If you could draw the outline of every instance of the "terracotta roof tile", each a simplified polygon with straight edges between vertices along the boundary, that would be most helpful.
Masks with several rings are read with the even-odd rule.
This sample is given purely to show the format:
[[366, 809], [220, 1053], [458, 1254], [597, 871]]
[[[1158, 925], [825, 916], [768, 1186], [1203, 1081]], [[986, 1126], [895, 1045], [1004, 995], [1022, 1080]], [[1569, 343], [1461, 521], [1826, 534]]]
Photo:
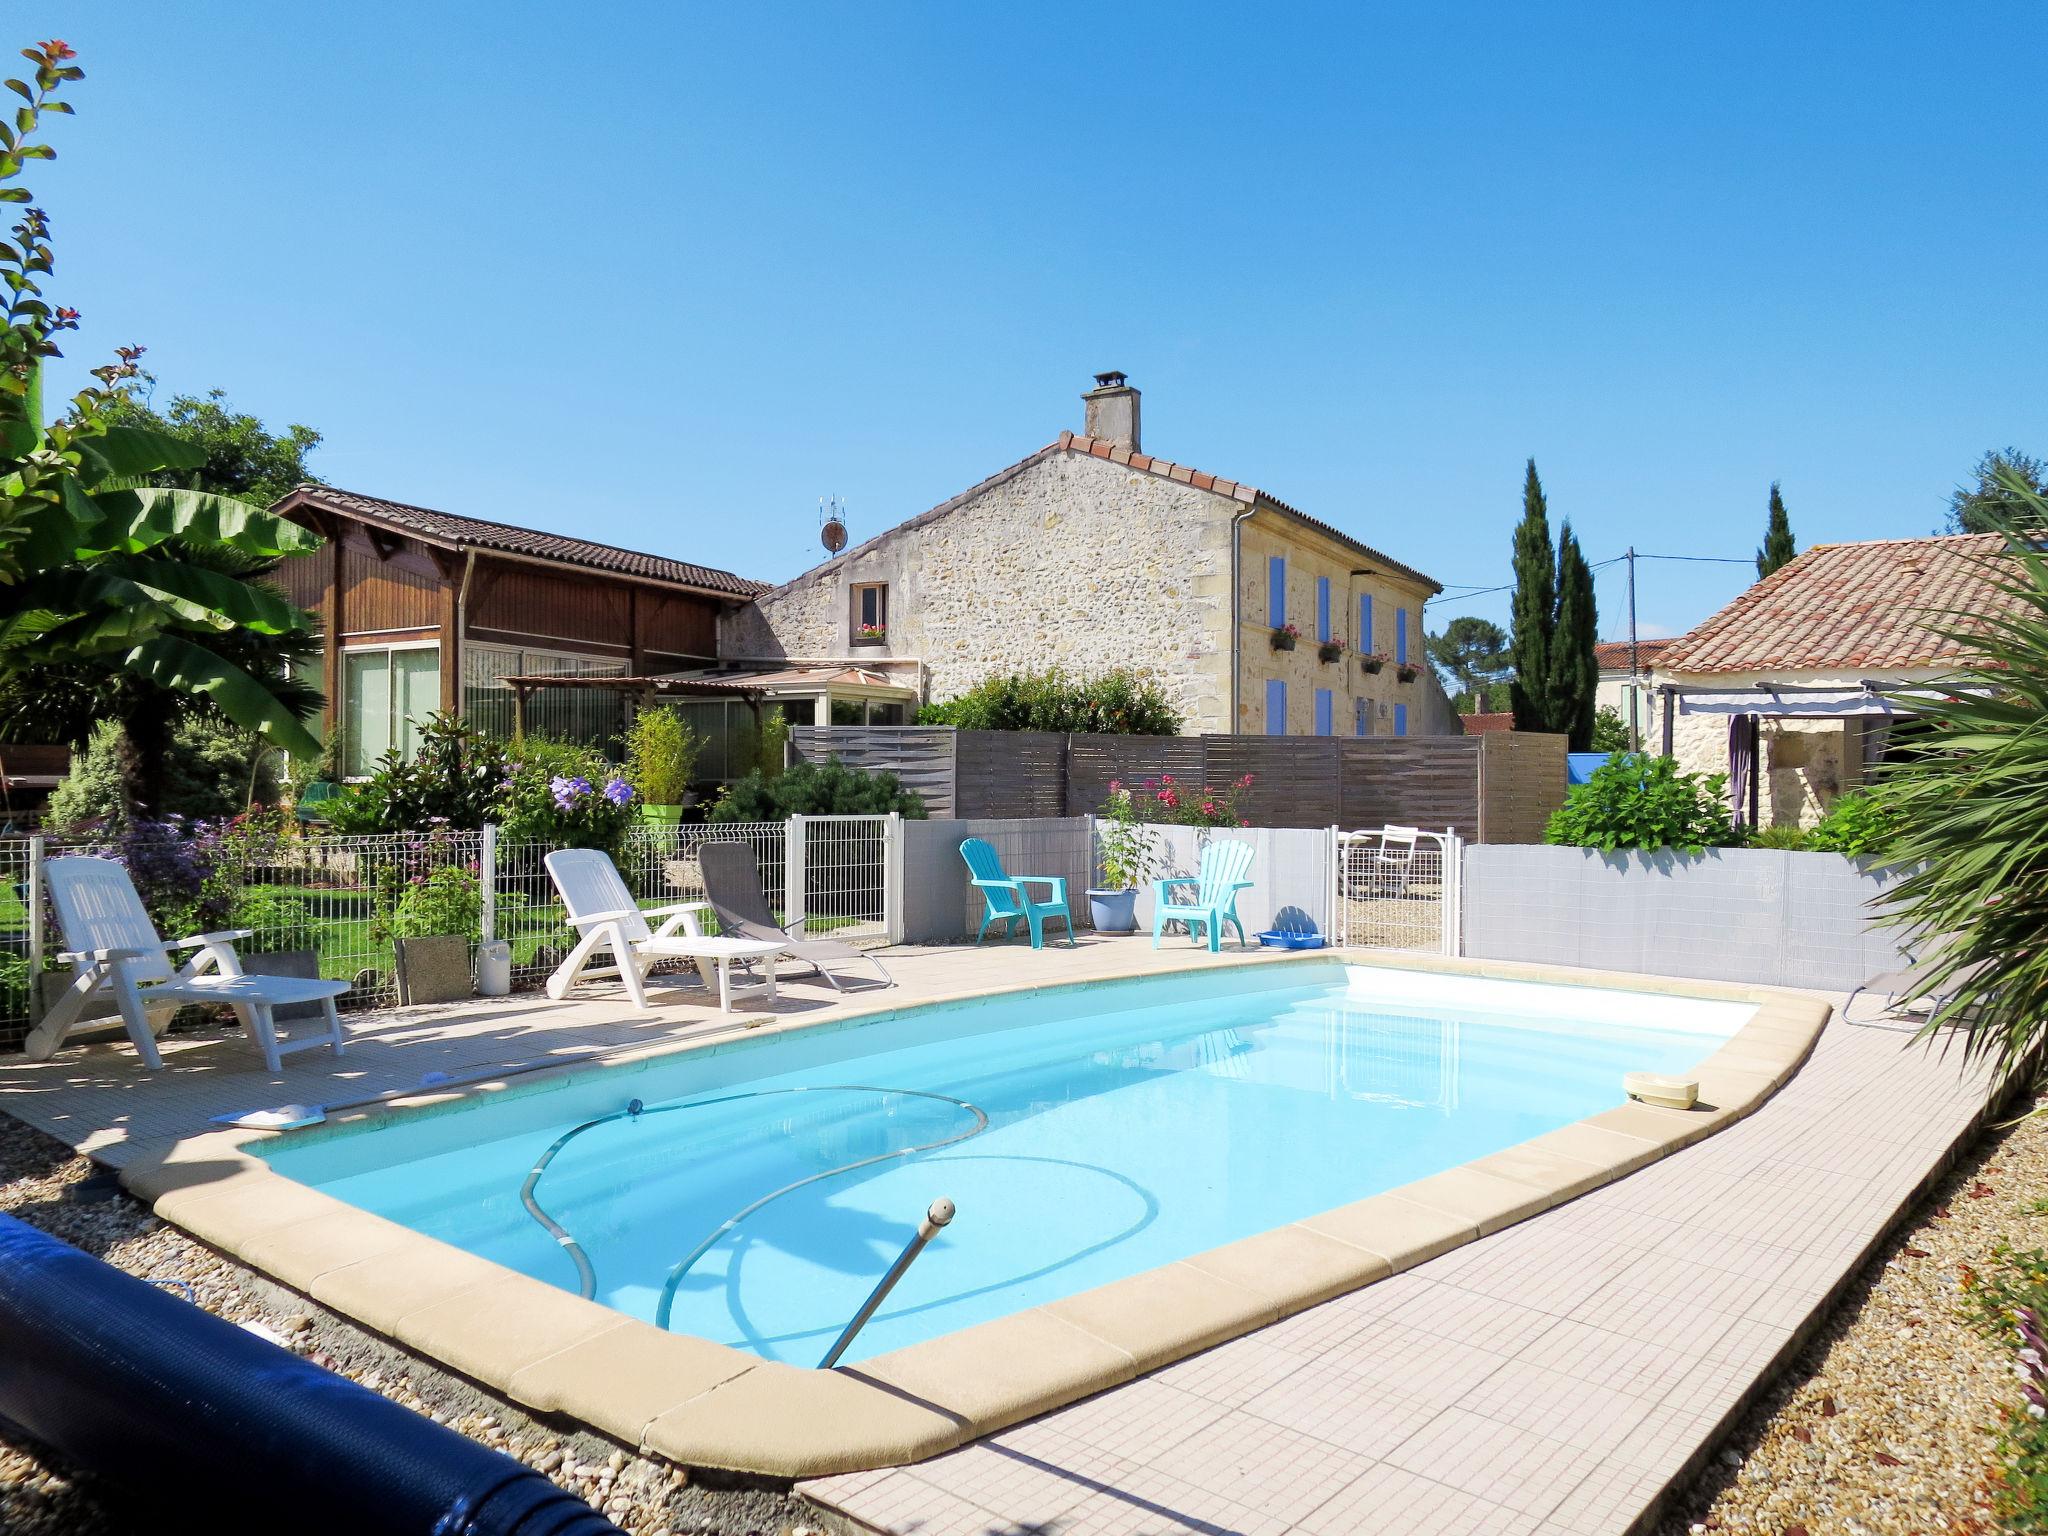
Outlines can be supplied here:
[[1957, 662], [1967, 655], [1967, 646], [1943, 631], [1955, 629], [1966, 615], [1996, 612], [2012, 604], [1997, 588], [2003, 541], [1999, 535], [1954, 535], [1910, 539], [1817, 545], [1753, 586], [1685, 636], [1670, 643], [1656, 663], [1661, 673], [1759, 672], [1788, 669], [1842, 671], [1937, 667]]
[[[1629, 642], [1622, 640], [1598, 643], [1594, 649], [1597, 668], [1602, 672], [1626, 672], [1630, 666]], [[1657, 661], [1662, 653], [1676, 642], [1673, 637], [1641, 639], [1636, 642], [1637, 664], [1646, 670]]]
[[751, 581], [722, 570], [553, 533], [453, 514], [356, 493], [330, 486], [306, 484], [293, 491], [285, 501], [362, 517], [446, 545], [527, 555], [614, 574], [675, 584], [747, 598], [768, 589], [765, 583]]

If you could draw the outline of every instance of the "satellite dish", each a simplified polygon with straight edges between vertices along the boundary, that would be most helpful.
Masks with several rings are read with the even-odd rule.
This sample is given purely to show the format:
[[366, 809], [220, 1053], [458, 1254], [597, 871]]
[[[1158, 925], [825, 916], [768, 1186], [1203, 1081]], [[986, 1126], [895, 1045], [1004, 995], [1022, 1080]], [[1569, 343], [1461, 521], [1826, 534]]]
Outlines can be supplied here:
[[843, 503], [839, 497], [820, 498], [820, 539], [823, 546], [829, 553], [836, 554], [846, 547], [848, 535], [843, 513]]

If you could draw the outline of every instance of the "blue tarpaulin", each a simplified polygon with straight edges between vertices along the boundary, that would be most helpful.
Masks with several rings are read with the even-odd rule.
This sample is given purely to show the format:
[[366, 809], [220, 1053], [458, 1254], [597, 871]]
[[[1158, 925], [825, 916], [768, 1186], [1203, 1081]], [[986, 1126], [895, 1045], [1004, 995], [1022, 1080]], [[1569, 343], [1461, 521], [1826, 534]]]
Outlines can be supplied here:
[[1570, 786], [1588, 782], [1593, 772], [1606, 763], [1612, 754], [1602, 752], [1567, 753], [1567, 781]]

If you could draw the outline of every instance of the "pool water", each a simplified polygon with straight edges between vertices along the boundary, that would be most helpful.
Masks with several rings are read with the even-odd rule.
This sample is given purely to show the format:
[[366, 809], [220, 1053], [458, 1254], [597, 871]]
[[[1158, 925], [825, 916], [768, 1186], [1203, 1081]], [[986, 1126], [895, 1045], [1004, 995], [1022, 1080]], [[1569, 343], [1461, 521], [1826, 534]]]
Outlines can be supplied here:
[[[932, 1200], [947, 1196], [959, 1209], [845, 1357], [854, 1361], [1146, 1270], [1472, 1160], [1619, 1103], [1624, 1072], [1685, 1070], [1747, 1020], [1747, 1005], [1333, 964], [1247, 968], [1033, 992], [902, 1012], [852, 1026], [780, 1034], [459, 1110], [284, 1145], [270, 1155], [276, 1168], [343, 1200], [572, 1292], [585, 1283], [573, 1258], [520, 1199], [530, 1169], [571, 1130], [532, 1189], [533, 1200], [585, 1255], [596, 1301], [653, 1322], [672, 1291], [668, 1326], [779, 1360], [814, 1365], [901, 1249]], [[794, 1183], [714, 1241], [672, 1285], [676, 1263], [744, 1207]]]

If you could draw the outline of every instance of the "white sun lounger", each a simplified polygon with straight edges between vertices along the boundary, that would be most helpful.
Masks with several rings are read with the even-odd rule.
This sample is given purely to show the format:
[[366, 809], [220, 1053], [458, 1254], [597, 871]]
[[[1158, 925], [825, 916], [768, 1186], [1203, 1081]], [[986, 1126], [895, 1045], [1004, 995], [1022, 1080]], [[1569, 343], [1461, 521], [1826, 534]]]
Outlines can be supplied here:
[[[217, 1003], [231, 1007], [261, 1051], [268, 1070], [279, 1072], [283, 1053], [326, 1046], [342, 1055], [345, 1041], [334, 999], [350, 989], [347, 981], [244, 975], [233, 941], [254, 936], [252, 929], [224, 930], [165, 943], [157, 933], [123, 865], [98, 857], [72, 856], [49, 860], [43, 872], [67, 950], [57, 957], [75, 969], [75, 979], [28, 1038], [26, 1049], [31, 1060], [47, 1060], [79, 1024], [84, 1007], [98, 994], [111, 991], [127, 1033], [145, 1064], [153, 1070], [164, 1066], [155, 1041], [180, 1006]], [[314, 1002], [323, 1004], [326, 1026], [323, 1036], [280, 1044], [272, 1015], [275, 1007]], [[183, 966], [174, 969], [169, 954], [197, 950]]]
[[[669, 958], [695, 961], [704, 980], [719, 995], [721, 1011], [730, 1011], [733, 999], [750, 995], [773, 996], [775, 987], [774, 959], [788, 947], [781, 941], [704, 934], [701, 917], [712, 910], [706, 901], [688, 901], [650, 909], [640, 909], [611, 859], [601, 851], [576, 849], [550, 852], [544, 863], [564, 903], [570, 925], [578, 931], [578, 942], [546, 982], [549, 996], [560, 1000], [584, 977], [618, 975], [637, 1009], [648, 1009], [647, 978], [655, 962]], [[735, 962], [760, 962], [764, 978], [758, 984], [734, 986], [730, 970]], [[612, 964], [596, 966], [600, 951], [609, 951]], [[649, 919], [662, 919], [659, 929], [649, 927]]]

